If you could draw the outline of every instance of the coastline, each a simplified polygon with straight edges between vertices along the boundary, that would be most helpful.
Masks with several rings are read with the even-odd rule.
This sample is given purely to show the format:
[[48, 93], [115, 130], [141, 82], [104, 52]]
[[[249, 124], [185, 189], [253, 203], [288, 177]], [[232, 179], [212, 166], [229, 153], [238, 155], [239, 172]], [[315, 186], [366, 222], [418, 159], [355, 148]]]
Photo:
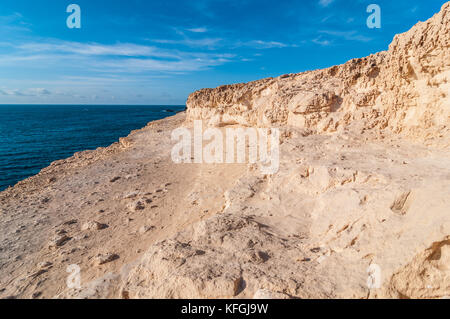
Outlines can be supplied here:
[[[430, 267], [427, 258], [446, 242], [448, 227], [446, 208], [450, 207], [446, 190], [450, 188], [449, 154], [445, 151], [440, 152], [396, 138], [388, 142], [362, 141], [358, 134], [302, 136], [302, 129], [288, 128], [282, 141], [280, 172], [272, 176], [263, 176], [252, 164], [174, 164], [170, 158], [170, 135], [174, 128], [185, 125], [185, 113], [153, 122], [106, 148], [76, 154], [70, 158], [55, 162], [39, 174], [0, 194], [2, 211], [0, 244], [3, 276], [0, 283], [1, 297], [34, 298], [216, 298], [251, 298], [262, 291], [278, 297], [335, 298], [396, 297], [397, 290], [404, 292], [398, 277], [420, 278], [414, 270], [415, 264]], [[382, 266], [386, 287], [375, 292], [366, 289], [367, 269], [374, 261]], [[76, 264], [81, 268], [82, 289], [66, 289], [67, 267]], [[406, 217], [402, 217], [389, 208], [406, 191], [409, 195]], [[421, 219], [424, 204], [433, 223], [425, 225]], [[440, 287], [428, 292], [445, 294], [445, 279]], [[215, 273], [213, 279], [208, 279], [207, 273]], [[299, 150], [291, 145], [304, 145]], [[246, 289], [240, 288], [245, 279]], [[297, 281], [299, 272], [303, 282]], [[177, 268], [176, 273], [166, 271]]]
[[[184, 106], [119, 106], [95, 105], [90, 107], [81, 105], [23, 105], [17, 110], [12, 105], [0, 105], [0, 114], [6, 115], [11, 112], [8, 123], [2, 122], [0, 133], [0, 138], [5, 138], [4, 145], [0, 149], [4, 155], [0, 157], [1, 169], [0, 192], [27, 178], [37, 174], [53, 162], [71, 157], [76, 153], [107, 147], [138, 128], [145, 126], [148, 122], [174, 115]], [[47, 124], [42, 124], [47, 117]], [[103, 120], [108, 123], [98, 124]]]

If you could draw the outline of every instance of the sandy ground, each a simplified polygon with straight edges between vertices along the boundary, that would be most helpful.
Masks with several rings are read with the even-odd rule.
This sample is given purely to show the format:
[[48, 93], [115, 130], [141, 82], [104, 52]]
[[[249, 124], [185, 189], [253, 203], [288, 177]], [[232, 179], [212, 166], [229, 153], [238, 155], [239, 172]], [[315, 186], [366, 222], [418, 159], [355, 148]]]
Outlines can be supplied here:
[[[82, 269], [82, 281], [88, 281], [103, 275], [137, 259], [152, 243], [178, 231], [188, 225], [212, 214], [221, 209], [217, 194], [220, 198], [231, 179], [237, 178], [242, 168], [236, 167], [223, 173], [212, 168], [203, 168], [193, 164], [187, 169], [181, 165], [175, 165], [170, 158], [170, 129], [181, 122], [182, 115], [168, 120], [156, 122], [130, 136], [127, 143], [134, 144], [126, 148], [117, 145], [92, 152], [86, 152], [66, 161], [62, 161], [45, 170], [38, 176], [1, 194], [1, 292], [3, 297], [10, 295], [24, 297], [52, 297], [64, 290], [67, 276], [66, 267], [77, 263]], [[95, 256], [112, 252], [120, 257], [107, 265], [96, 267]], [[103, 229], [82, 231], [83, 225], [89, 222], [98, 222]], [[202, 184], [213, 174], [217, 177], [224, 176], [213, 187]], [[68, 240], [59, 246], [51, 247], [53, 238], [62, 238], [67, 235]], [[201, 199], [204, 209], [198, 208], [194, 198], [201, 192], [205, 195]]]
[[[282, 141], [280, 171], [274, 175], [262, 175], [255, 164], [174, 164], [170, 157], [171, 131], [184, 123], [183, 114], [153, 123], [108, 148], [77, 154], [72, 158], [54, 163], [39, 174], [0, 194], [0, 227], [1, 297], [38, 298], [67, 297], [168, 297], [238, 297], [249, 298], [263, 290], [291, 297], [442, 297], [449, 294], [449, 227], [450, 153], [397, 140], [379, 141], [350, 134], [302, 136], [302, 131], [294, 128], [287, 130]], [[68, 266], [75, 264], [81, 268], [81, 282], [90, 289], [67, 289]], [[383, 271], [383, 286], [379, 289], [369, 289], [367, 268], [375, 262]], [[427, 268], [433, 275], [425, 276], [421, 268]], [[115, 257], [108, 262], [108, 254]]]

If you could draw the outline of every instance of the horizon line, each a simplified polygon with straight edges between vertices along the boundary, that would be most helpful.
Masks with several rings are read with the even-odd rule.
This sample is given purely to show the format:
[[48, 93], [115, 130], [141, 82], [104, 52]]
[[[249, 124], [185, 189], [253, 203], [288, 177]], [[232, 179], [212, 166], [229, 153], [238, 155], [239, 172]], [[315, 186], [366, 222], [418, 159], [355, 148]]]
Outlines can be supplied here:
[[61, 103], [63, 104], [55, 103], [0, 103], [0, 106], [13, 105], [25, 105], [42, 106], [46, 105], [65, 106], [186, 106], [186, 104], [73, 104]]

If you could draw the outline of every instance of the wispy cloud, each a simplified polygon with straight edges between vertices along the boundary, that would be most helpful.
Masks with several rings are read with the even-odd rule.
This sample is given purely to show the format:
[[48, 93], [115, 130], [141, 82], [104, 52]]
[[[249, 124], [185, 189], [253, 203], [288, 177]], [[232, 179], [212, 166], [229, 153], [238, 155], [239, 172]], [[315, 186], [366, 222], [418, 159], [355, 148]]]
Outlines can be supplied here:
[[30, 29], [31, 23], [27, 22], [24, 18], [22, 14], [18, 12], [14, 12], [14, 13], [7, 15], [0, 16], [0, 24], [1, 26], [0, 31], [5, 32], [15, 32], [19, 31], [23, 32], [23, 31], [27, 32], [31, 31]]
[[149, 40], [156, 43], [164, 44], [179, 45], [187, 46], [193, 48], [209, 48], [211, 49], [216, 48], [223, 39], [219, 38], [211, 38], [193, 39], [189, 38], [185, 37], [187, 38], [176, 40], [163, 39], [159, 39]]
[[211, 54], [196, 54], [191, 56], [186, 55], [179, 59], [169, 61], [165, 60], [147, 59], [139, 59], [133, 58], [120, 60], [120, 62], [113, 60], [107, 60], [99, 61], [94, 67], [95, 72], [116, 73], [131, 73], [154, 72], [170, 72], [180, 73], [204, 70], [211, 68], [211, 67], [221, 65], [232, 61], [233, 55]]
[[204, 33], [208, 31], [208, 29], [204, 27], [199, 27], [197, 28], [191, 28], [187, 29], [187, 31], [195, 33]]
[[135, 57], [138, 56], [171, 57], [176, 56], [168, 52], [164, 52], [155, 47], [134, 44], [126, 43], [122, 44], [106, 45], [95, 43], [84, 43], [59, 41], [56, 43], [49, 42], [45, 43], [28, 43], [17, 45], [15, 47], [27, 52], [56, 52], [92, 56], [105, 56], [109, 55], [114, 56], [131, 56]]
[[245, 43], [244, 46], [248, 46], [259, 49], [282, 48], [290, 46], [286, 44], [281, 42], [275, 41], [271, 41], [253, 40], [255, 41], [250, 41]]
[[325, 30], [321, 30], [323, 31], [319, 31], [319, 33], [324, 34], [338, 38], [341, 38], [345, 40], [350, 41], [368, 42], [372, 40], [372, 38], [364, 36], [360, 34], [356, 31], [339, 31]]
[[328, 46], [332, 44], [332, 42], [328, 40], [322, 39], [319, 37], [320, 38], [316, 38], [312, 40], [313, 43], [323, 46]]
[[[135, 96], [141, 96], [140, 103], [159, 103], [161, 99], [151, 100], [149, 91], [155, 96], [164, 90], [173, 93], [181, 103], [192, 90], [237, 81], [245, 81], [290, 72], [305, 70], [338, 63], [359, 55], [384, 50], [394, 34], [405, 31], [418, 19], [423, 20], [428, 18], [433, 8], [439, 9], [436, 1], [429, 1], [428, 6], [406, 1], [378, 0], [388, 21], [381, 30], [369, 30], [366, 25], [366, 0], [348, 1], [327, 0], [299, 1], [281, 1], [275, 6], [269, 1], [245, 0], [207, 0], [158, 2], [154, 1], [131, 1], [125, 6], [113, 1], [106, 8], [93, 1], [84, 1], [82, 5], [82, 26], [81, 30], [67, 29], [65, 21], [67, 17], [64, 6], [48, 11], [53, 5], [54, 0], [38, 0], [24, 6], [18, 1], [0, 6], [0, 103], [46, 101], [75, 102], [68, 98], [56, 99], [64, 93], [90, 97], [96, 95], [107, 98], [114, 95], [123, 103]], [[95, 22], [90, 15], [96, 11]], [[107, 87], [111, 93], [102, 92]], [[263, 65], [267, 70], [261, 72]]]
[[336, 0], [320, 0], [319, 3], [319, 5], [323, 7], [327, 7], [335, 1]]
[[259, 50], [265, 49], [282, 48], [291, 47], [295, 47], [298, 45], [294, 44], [289, 44], [277, 41], [271, 41], [255, 40], [251, 40], [249, 41], [239, 41], [229, 44], [231, 47], [235, 48], [244, 47]]
[[51, 67], [55, 69], [59, 66], [66, 69], [70, 67], [77, 69], [83, 74], [89, 71], [106, 73], [123, 72], [135, 73], [150, 72], [183, 72], [203, 70], [232, 61], [235, 54], [210, 52], [195, 52], [181, 51], [177, 49], [166, 49], [150, 46], [131, 44], [121, 44], [107, 45], [95, 43], [85, 43], [61, 41], [52, 41], [50, 42], [36, 42], [11, 45], [15, 54], [0, 55], [0, 65], [9, 66], [34, 67], [38, 68]]
[[29, 23], [25, 21], [23, 16], [22, 14], [18, 12], [14, 12], [14, 13], [8, 15], [4, 15], [0, 16], [0, 23], [3, 25], [13, 24], [15, 25], [19, 24], [20, 25], [30, 25]]
[[289, 44], [278, 41], [256, 40], [250, 40], [246, 41], [229, 39], [223, 38], [212, 38], [208, 37], [204, 38], [192, 38], [185, 35], [177, 29], [177, 34], [183, 35], [183, 39], [148, 39], [149, 41], [160, 44], [166, 44], [171, 45], [184, 46], [192, 48], [206, 48], [211, 50], [215, 50], [223, 48], [230, 48], [234, 49], [243, 47], [248, 48], [257, 49], [255, 50], [278, 48], [295, 47], [295, 44]]
[[42, 96], [51, 95], [52, 93], [48, 90], [44, 88], [30, 88], [25, 90], [17, 89], [0, 89], [0, 93], [1, 95], [10, 96], [29, 97]]

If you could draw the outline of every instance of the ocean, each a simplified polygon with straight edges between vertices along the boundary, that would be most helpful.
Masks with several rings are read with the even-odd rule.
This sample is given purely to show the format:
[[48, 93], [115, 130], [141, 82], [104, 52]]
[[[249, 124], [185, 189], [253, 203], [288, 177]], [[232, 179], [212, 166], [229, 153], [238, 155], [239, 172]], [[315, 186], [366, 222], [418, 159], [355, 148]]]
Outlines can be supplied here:
[[164, 106], [160, 105], [144, 106], [129, 106], [103, 105], [99, 106], [71, 105], [0, 105], [0, 191], [14, 185], [19, 181], [36, 174], [43, 168], [48, 166], [53, 161], [70, 157], [76, 152], [109, 146], [120, 138], [128, 135], [130, 131], [144, 127], [148, 122], [171, 116], [185, 109], [185, 106]]

